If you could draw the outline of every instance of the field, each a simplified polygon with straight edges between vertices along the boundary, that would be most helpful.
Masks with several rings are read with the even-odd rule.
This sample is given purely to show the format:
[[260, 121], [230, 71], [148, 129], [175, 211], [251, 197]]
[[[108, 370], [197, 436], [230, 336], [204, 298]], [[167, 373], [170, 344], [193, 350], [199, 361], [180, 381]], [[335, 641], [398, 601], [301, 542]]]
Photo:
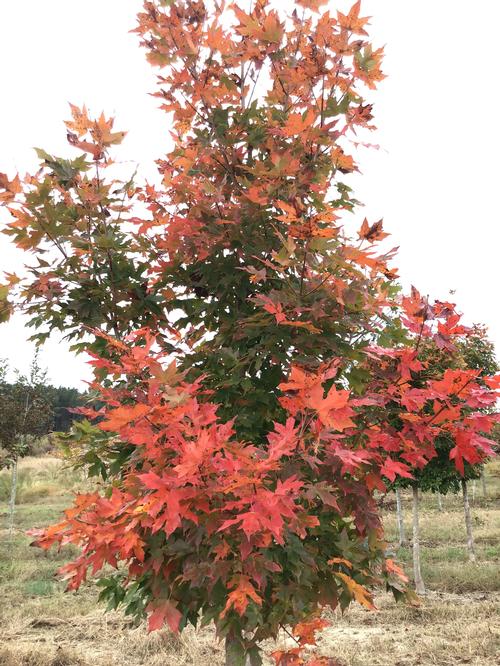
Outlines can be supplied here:
[[[144, 626], [134, 627], [120, 612], [107, 613], [95, 605], [96, 589], [90, 584], [76, 594], [64, 594], [63, 584], [54, 577], [55, 571], [72, 555], [69, 551], [44, 553], [30, 547], [24, 530], [45, 525], [57, 519], [71, 499], [71, 493], [83, 484], [78, 475], [62, 468], [60, 461], [48, 457], [25, 459], [20, 468], [20, 485], [14, 534], [10, 535], [6, 529], [7, 519], [8, 475], [0, 473], [0, 666], [216, 666], [223, 663], [221, 647], [210, 630], [187, 632], [178, 638], [165, 631], [147, 635]], [[385, 593], [377, 597], [378, 612], [370, 612], [354, 606], [343, 617], [337, 612], [332, 617], [332, 627], [324, 632], [319, 648], [321, 653], [335, 658], [344, 666], [446, 666], [454, 664], [469, 664], [473, 666], [495, 666], [500, 648], [500, 462], [493, 462], [487, 469], [487, 497], [483, 497], [480, 483], [476, 489], [473, 513], [478, 565], [469, 564], [466, 551], [461, 497], [455, 496], [443, 497], [443, 512], [439, 511], [435, 496], [424, 496], [421, 516], [423, 573], [429, 592], [418, 609], [397, 604]], [[396, 524], [393, 504], [387, 500], [384, 516], [389, 539], [396, 540]], [[407, 532], [411, 531], [410, 498], [406, 495], [404, 503]], [[411, 573], [410, 551], [402, 548], [398, 555]]]

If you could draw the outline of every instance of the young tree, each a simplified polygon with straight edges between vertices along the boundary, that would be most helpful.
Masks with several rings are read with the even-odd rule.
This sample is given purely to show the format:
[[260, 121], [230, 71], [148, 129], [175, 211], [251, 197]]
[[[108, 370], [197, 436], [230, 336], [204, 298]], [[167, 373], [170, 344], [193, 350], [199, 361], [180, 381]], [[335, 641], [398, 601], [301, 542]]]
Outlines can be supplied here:
[[[483, 460], [474, 465], [464, 461], [462, 469], [458, 469], [450, 455], [455, 445], [455, 440], [448, 432], [437, 438], [434, 457], [424, 467], [413, 471], [413, 479], [401, 478], [397, 479], [394, 484], [396, 492], [401, 488], [412, 488], [413, 500], [413, 549], [415, 584], [419, 594], [424, 593], [425, 589], [420, 567], [420, 553], [418, 519], [419, 503], [419, 491], [436, 493], [440, 499], [445, 494], [462, 492], [469, 558], [474, 563], [476, 559], [468, 494], [467, 481], [478, 479], [484, 472]], [[487, 377], [498, 371], [493, 344], [488, 339], [485, 327], [476, 325], [470, 329], [465, 330], [458, 336], [453, 349], [442, 349], [432, 342], [421, 345], [420, 357], [426, 364], [425, 374], [430, 377], [439, 377], [447, 370], [460, 368], [478, 371], [477, 381], [479, 385], [483, 384], [481, 377]], [[479, 410], [486, 414], [493, 411], [495, 407], [494, 403], [485, 403]], [[493, 428], [494, 423], [488, 420], [485, 425], [490, 432]], [[398, 521], [402, 519], [398, 508]], [[420, 380], [415, 376], [416, 386]]]
[[[92, 121], [85, 110], [73, 106], [67, 140], [81, 154], [73, 161], [40, 151], [42, 170], [23, 185], [4, 177], [4, 197], [14, 218], [7, 233], [38, 262], [21, 285], [10, 275], [5, 286], [30, 318], [40, 341], [56, 328], [93, 355], [95, 406], [81, 411], [92, 420], [75, 424], [79, 460], [106, 480], [107, 492], [79, 496], [63, 522], [37, 534], [39, 546], [70, 542], [82, 546], [81, 556], [65, 568], [71, 590], [108, 563], [119, 570], [101, 579], [102, 598], [136, 616], [149, 615], [149, 628], [213, 622], [226, 642], [227, 664], [260, 663], [259, 642], [289, 624], [302, 646], [324, 625], [318, 614], [323, 606], [345, 607], [354, 599], [372, 608], [370, 588], [383, 582], [399, 597], [405, 590], [403, 574], [387, 555], [373, 491], [433, 457], [435, 437], [446, 430], [455, 438], [455, 461], [481, 459], [490, 449], [470, 408], [495, 392], [498, 382], [479, 388], [472, 373], [463, 372], [424, 384], [417, 399], [407, 380], [420, 369], [417, 350], [399, 343], [386, 311], [401, 306], [406, 321], [398, 329], [448, 345], [458, 326], [451, 304], [424, 302], [416, 290], [397, 306], [392, 255], [377, 248], [386, 235], [380, 222], [363, 221], [354, 240], [341, 221], [357, 206], [344, 176], [357, 169], [353, 151], [360, 135], [373, 128], [371, 104], [364, 98], [381, 78], [381, 52], [370, 45], [358, 1], [348, 14], [321, 12], [322, 0], [297, 0], [278, 13], [267, 0], [256, 0], [248, 14], [235, 4], [146, 1], [136, 30], [152, 64], [161, 68], [158, 96], [173, 119], [174, 150], [158, 163], [162, 184], [142, 187], [110, 177], [110, 147], [124, 138], [104, 116]], [[276, 654], [276, 661], [303, 663], [298, 655]], [[383, 346], [384, 332], [389, 327], [391, 347]]]
[[[488, 337], [488, 333], [487, 328], [483, 325], [475, 324], [470, 335], [459, 343], [459, 350], [467, 367], [479, 370], [481, 375], [486, 376], [493, 375], [499, 371], [499, 367], [494, 345]], [[487, 492], [484, 465], [481, 469], [481, 478], [483, 497], [487, 497]], [[491, 435], [492, 439], [498, 443], [498, 436], [494, 436], [499, 425], [495, 425]]]
[[5, 363], [0, 371], [0, 447], [4, 452], [3, 457], [3, 465], [12, 468], [11, 494], [9, 504], [9, 530], [13, 530], [17, 483], [17, 469], [19, 457], [26, 454], [28, 436], [40, 436], [49, 432], [52, 424], [52, 412], [50, 404], [45, 398], [46, 380], [46, 371], [41, 370], [36, 354], [30, 368], [30, 373], [28, 377], [17, 373], [15, 382], [11, 383], [7, 381], [7, 369]]
[[[0, 358], [0, 391], [2, 391], [3, 393], [4, 387], [7, 383], [8, 363], [6, 359]], [[11, 458], [9, 450], [3, 447], [3, 444], [0, 448], [0, 469], [9, 465]]]
[[[454, 440], [446, 436], [438, 438], [435, 445], [436, 454], [424, 467], [412, 470], [413, 479], [400, 478], [394, 483], [396, 493], [400, 492], [400, 488], [411, 488], [412, 494], [412, 550], [415, 587], [417, 594], [422, 595], [426, 592], [425, 585], [421, 569], [419, 516], [420, 492], [434, 492], [439, 498], [451, 492], [456, 493], [461, 488], [463, 493], [467, 535], [467, 543], [470, 560], [475, 562], [475, 557], [470, 516], [470, 510], [467, 493], [467, 480], [479, 478], [484, 463], [472, 465], [465, 462], [463, 471], [457, 470], [455, 463], [449, 456], [454, 447]], [[402, 511], [398, 511], [398, 523], [403, 520]], [[401, 543], [401, 528], [400, 530], [400, 545]]]

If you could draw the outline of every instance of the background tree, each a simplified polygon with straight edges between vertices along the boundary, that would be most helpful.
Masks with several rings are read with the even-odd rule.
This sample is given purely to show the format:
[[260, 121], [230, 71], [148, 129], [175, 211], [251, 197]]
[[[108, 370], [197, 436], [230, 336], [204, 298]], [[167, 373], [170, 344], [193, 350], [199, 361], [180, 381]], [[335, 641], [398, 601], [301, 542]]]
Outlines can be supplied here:
[[[3, 388], [7, 382], [8, 367], [8, 363], [6, 359], [0, 358], [0, 389], [3, 393]], [[10, 455], [8, 450], [2, 446], [0, 449], [0, 469], [8, 465], [9, 463]]]
[[[420, 566], [420, 552], [418, 518], [419, 510], [419, 492], [432, 492], [438, 496], [461, 492], [463, 497], [464, 511], [469, 559], [475, 563], [474, 543], [467, 484], [468, 481], [477, 479], [484, 474], [484, 463], [472, 464], [465, 461], [462, 469], [458, 470], [453, 459], [450, 455], [455, 445], [455, 439], [446, 433], [436, 440], [435, 455], [424, 467], [413, 470], [413, 479], [398, 478], [393, 485], [397, 494], [400, 488], [411, 488], [413, 496], [413, 548], [415, 583], [419, 594], [425, 593], [425, 589]], [[498, 367], [496, 360], [494, 346], [488, 339], [485, 326], [475, 325], [472, 329], [468, 329], [456, 340], [454, 350], [440, 348], [432, 342], [423, 344], [420, 350], [420, 359], [427, 361], [426, 377], [440, 377], [445, 370], [461, 368], [478, 371], [478, 384], [483, 384], [481, 378], [497, 373]], [[401, 530], [403, 519], [400, 499], [397, 507], [400, 536], [400, 545], [404, 540], [404, 534]], [[495, 409], [495, 404], [488, 404], [481, 408], [484, 413], [490, 413]], [[492, 430], [494, 424], [488, 423], [487, 427]]]
[[9, 527], [12, 532], [13, 527], [17, 482], [17, 472], [18, 458], [27, 452], [27, 437], [31, 435], [37, 437], [48, 433], [52, 425], [52, 411], [51, 406], [45, 395], [46, 371], [41, 369], [36, 354], [31, 364], [29, 376], [25, 376], [17, 373], [14, 382], [8, 383], [5, 364], [0, 375], [0, 446], [3, 452], [2, 463], [12, 469], [11, 493], [9, 505]]
[[[498, 361], [494, 345], [488, 337], [487, 329], [484, 325], [476, 324], [473, 328], [471, 335], [459, 343], [459, 349], [465, 363], [466, 367], [479, 370], [481, 376], [493, 375], [499, 371]], [[484, 470], [484, 465], [481, 469], [481, 478], [483, 494], [486, 497], [487, 491]], [[499, 425], [495, 425], [491, 434], [493, 440], [498, 444], [499, 438], [496, 434]]]
[[56, 387], [50, 385], [46, 387], [46, 396], [51, 405], [53, 412], [53, 425], [52, 429], [56, 432], [68, 432], [75, 420], [79, 420], [82, 418], [74, 411], [83, 406], [87, 398], [86, 394], [75, 388], [62, 386]]

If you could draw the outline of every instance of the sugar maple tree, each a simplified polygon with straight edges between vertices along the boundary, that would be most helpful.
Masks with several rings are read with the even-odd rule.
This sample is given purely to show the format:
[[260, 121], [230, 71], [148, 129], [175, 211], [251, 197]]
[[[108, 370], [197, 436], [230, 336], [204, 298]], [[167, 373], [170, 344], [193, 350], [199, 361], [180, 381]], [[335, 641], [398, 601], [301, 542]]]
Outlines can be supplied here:
[[[350, 237], [342, 221], [357, 205], [344, 176], [356, 170], [355, 147], [372, 125], [372, 106], [364, 97], [383, 77], [380, 68], [382, 53], [370, 44], [358, 1], [347, 15], [322, 10], [322, 0], [297, 0], [278, 13], [267, 0], [256, 0], [248, 14], [234, 3], [146, 1], [136, 28], [151, 64], [160, 68], [158, 97], [172, 121], [173, 150], [158, 162], [161, 184], [141, 186], [113, 178], [110, 148], [124, 137], [104, 115], [93, 121], [84, 108], [71, 107], [67, 141], [80, 153], [75, 159], [62, 159], [40, 150], [41, 170], [23, 183], [2, 176], [3, 198], [14, 218], [7, 231], [36, 261], [23, 281], [9, 275], [2, 292], [27, 313], [40, 341], [56, 328], [94, 356], [96, 407], [84, 411], [89, 420], [75, 425], [74, 444], [81, 462], [104, 478], [105, 492], [78, 496], [64, 521], [37, 534], [38, 545], [74, 543], [83, 548], [79, 558], [64, 568], [71, 590], [108, 564], [118, 571], [101, 576], [102, 597], [139, 617], [148, 614], [150, 629], [215, 621], [219, 636], [226, 637], [226, 664], [260, 663], [259, 642], [290, 625], [298, 648], [274, 654], [276, 663], [301, 665], [301, 649], [325, 623], [318, 615], [323, 607], [347, 606], [353, 599], [372, 609], [371, 587], [384, 582], [398, 596], [405, 594], [405, 576], [387, 554], [373, 493], [398, 475], [407, 476], [433, 456], [435, 435], [446, 429], [455, 438], [454, 459], [458, 462], [487, 454], [486, 421], [473, 410], [499, 387], [497, 378], [480, 388], [473, 374], [447, 374], [414, 388], [411, 380], [424, 369], [417, 352], [422, 338], [451, 346], [459, 322], [451, 305], [424, 301], [416, 291], [400, 302], [390, 253], [377, 248], [386, 235], [380, 222], [363, 221], [356, 238]], [[392, 307], [405, 313], [396, 326], [389, 313]], [[314, 658], [311, 664], [331, 664], [327, 658]]]
[[[474, 562], [475, 555], [467, 488], [467, 481], [479, 478], [483, 470], [484, 457], [473, 451], [464, 452], [463, 456], [455, 443], [463, 441], [464, 435], [448, 427], [437, 434], [435, 442], [435, 454], [427, 465], [412, 470], [412, 478], [397, 477], [392, 484], [397, 493], [399, 488], [413, 488], [413, 536], [412, 545], [414, 561], [414, 579], [418, 593], [426, 593], [420, 566], [419, 519], [419, 491], [445, 494], [462, 490], [463, 495], [469, 557]], [[419, 346], [419, 357], [423, 366], [421, 372], [413, 374], [412, 385], [420, 388], [423, 375], [428, 380], [440, 380], [452, 371], [459, 372], [465, 370], [474, 371], [468, 375], [474, 377], [476, 396], [479, 396], [478, 388], [484, 387], [482, 376], [488, 377], [498, 371], [493, 344], [488, 339], [485, 327], [477, 325], [471, 328], [459, 327], [455, 330], [453, 348], [438, 346], [432, 338], [423, 341]], [[480, 401], [473, 404], [472, 409], [476, 414], [491, 415], [495, 410], [495, 394], [485, 390]], [[456, 408], [460, 405], [460, 414], [456, 420], [456, 425], [463, 425], [462, 417], [471, 409], [464, 397], [453, 401]], [[485, 419], [481, 427], [494, 440], [495, 417]], [[398, 509], [398, 519], [400, 527], [400, 544], [404, 541], [404, 534], [401, 529], [403, 522], [400, 499]], [[487, 453], [492, 444], [488, 443], [483, 452]]]
[[[454, 335], [454, 345], [452, 349], [438, 347], [431, 338], [420, 345], [419, 358], [423, 365], [423, 369], [412, 377], [413, 387], [420, 387], [422, 375], [429, 380], [440, 380], [445, 376], [469, 371], [462, 375], [465, 381], [467, 376], [473, 376], [475, 385], [486, 389], [480, 403], [475, 403], [474, 408], [487, 415], [495, 411], [495, 395], [490, 392], [482, 379], [490, 377], [498, 371], [493, 344], [488, 340], [486, 327], [476, 325], [470, 328], [460, 327]], [[414, 470], [412, 479], [399, 478], [396, 485], [405, 488], [415, 484], [424, 492], [439, 492], [443, 494], [459, 491], [461, 481], [480, 478], [481, 468], [478, 464], [483, 461], [474, 455], [466, 456], [454, 450], [450, 459], [450, 451], [454, 449], [457, 438], [457, 432], [445, 432], [440, 440], [436, 442], [436, 456], [423, 468]], [[484, 430], [491, 434], [495, 422], [494, 418], [484, 422]], [[463, 390], [469, 392], [470, 384]], [[457, 426], [464, 424], [457, 419]], [[467, 408], [466, 400], [463, 405]]]

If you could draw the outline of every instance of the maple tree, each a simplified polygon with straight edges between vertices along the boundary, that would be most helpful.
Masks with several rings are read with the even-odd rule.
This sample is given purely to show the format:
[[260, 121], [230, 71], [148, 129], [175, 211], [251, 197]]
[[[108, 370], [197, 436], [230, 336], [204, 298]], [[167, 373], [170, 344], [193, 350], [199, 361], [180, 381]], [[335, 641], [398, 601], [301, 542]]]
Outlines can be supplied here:
[[8, 381], [8, 367], [6, 362], [0, 359], [0, 469], [6, 467], [11, 469], [11, 482], [9, 506], [9, 529], [12, 534], [14, 523], [14, 515], [17, 491], [18, 459], [28, 453], [28, 437], [39, 437], [48, 433], [53, 423], [53, 409], [46, 396], [46, 372], [39, 365], [36, 354], [31, 363], [28, 377], [16, 371], [15, 381]]
[[[464, 500], [464, 508], [469, 556], [475, 562], [474, 544], [467, 488], [467, 481], [479, 479], [483, 471], [484, 461], [473, 457], [470, 461], [466, 458], [460, 462], [458, 469], [454, 459], [454, 454], [450, 455], [455, 443], [455, 438], [445, 431], [436, 441], [435, 446], [436, 455], [422, 468], [413, 470], [412, 478], [398, 477], [390, 487], [397, 489], [402, 488], [413, 488], [413, 518], [414, 524], [413, 545], [415, 580], [419, 582], [419, 593], [424, 593], [425, 587], [420, 570], [419, 555], [419, 528], [418, 523], [419, 501], [419, 491], [437, 493], [439, 498], [443, 494], [462, 492]], [[446, 370], [457, 369], [477, 371], [477, 384], [482, 385], [482, 377], [492, 375], [499, 371], [493, 345], [488, 339], [485, 326], [476, 325], [469, 329], [459, 330], [453, 350], [440, 348], [432, 342], [420, 346], [420, 358], [425, 362], [425, 374], [430, 377], [434, 376], [440, 378]], [[479, 410], [485, 414], [495, 411], [496, 404], [486, 402]], [[402, 518], [400, 500], [399, 498], [398, 515], [400, 527], [400, 545], [404, 540], [404, 534], [401, 530]], [[489, 427], [490, 437], [494, 440], [494, 422]]]
[[[358, 1], [346, 15], [325, 10], [322, 0], [298, 0], [279, 12], [266, 0], [256, 0], [248, 14], [235, 3], [146, 1], [135, 28], [151, 64], [160, 68], [157, 96], [172, 121], [173, 151], [157, 161], [161, 183], [142, 185], [117, 178], [110, 152], [124, 137], [104, 115], [92, 120], [85, 108], [71, 107], [67, 141], [79, 156], [67, 160], [40, 150], [41, 170], [23, 181], [1, 176], [0, 193], [13, 218], [6, 231], [18, 246], [35, 257], [24, 280], [8, 274], [0, 293], [5, 317], [13, 306], [25, 311], [40, 343], [55, 329], [93, 356], [95, 405], [81, 410], [88, 420], [75, 424], [73, 439], [76, 462], [101, 475], [105, 492], [79, 495], [62, 522], [36, 534], [39, 546], [72, 543], [81, 546], [81, 555], [64, 569], [71, 590], [109, 564], [118, 571], [100, 576], [101, 598], [137, 617], [148, 616], [150, 629], [213, 622], [226, 640], [226, 664], [260, 663], [259, 642], [291, 625], [298, 649], [274, 653], [278, 664], [304, 664], [302, 649], [324, 625], [319, 615], [324, 606], [345, 608], [353, 599], [372, 609], [372, 587], [385, 583], [397, 597], [411, 596], [403, 573], [387, 554], [374, 494], [399, 476], [408, 477], [435, 456], [435, 440], [445, 434], [453, 439], [452, 456], [459, 469], [490, 454], [488, 433], [496, 417], [477, 413], [483, 404], [494, 402], [500, 382], [496, 377], [479, 386], [474, 371], [444, 371], [439, 378], [426, 379], [418, 348], [425, 339], [449, 350], [461, 326], [451, 303], [428, 303], [417, 291], [401, 299], [392, 262], [394, 252], [379, 248], [386, 236], [381, 221], [363, 221], [354, 239], [345, 222], [357, 203], [345, 178], [356, 169], [356, 146], [373, 127], [372, 104], [365, 98], [381, 79], [382, 50], [372, 48]], [[310, 664], [329, 664], [329, 659], [317, 657]]]
[[[425, 375], [430, 378], [432, 376], [440, 379], [447, 370], [462, 370], [477, 371], [477, 384], [484, 385], [481, 377], [487, 377], [499, 372], [493, 345], [488, 339], [485, 327], [477, 325], [460, 332], [456, 337], [453, 350], [440, 348], [432, 342], [421, 345], [419, 357], [425, 365]], [[482, 469], [481, 463], [474, 465], [474, 457], [470, 461], [464, 456], [463, 466], [454, 464], [454, 454], [450, 457], [450, 451], [454, 448], [455, 439], [446, 434], [436, 442], [436, 455], [425, 467], [413, 471], [414, 479], [398, 478], [394, 485], [405, 488], [416, 484], [423, 492], [430, 491], [436, 493], [458, 492], [462, 480], [478, 479]], [[485, 414], [495, 411], [496, 404], [487, 400], [480, 410]], [[418, 376], [414, 376], [415, 386], [418, 381]], [[493, 421], [490, 431], [494, 428]]]

